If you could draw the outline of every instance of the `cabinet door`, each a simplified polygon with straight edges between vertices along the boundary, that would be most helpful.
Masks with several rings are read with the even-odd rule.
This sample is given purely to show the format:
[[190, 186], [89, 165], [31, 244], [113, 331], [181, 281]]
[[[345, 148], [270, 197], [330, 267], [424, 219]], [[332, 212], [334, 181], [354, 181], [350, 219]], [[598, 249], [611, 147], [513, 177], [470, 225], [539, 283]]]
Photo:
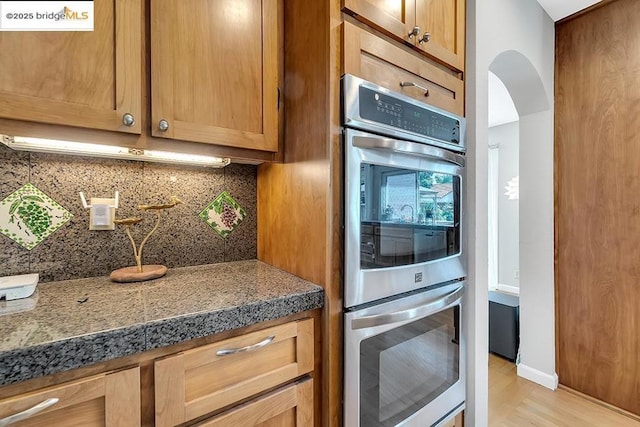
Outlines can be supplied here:
[[[94, 32], [0, 32], [0, 117], [21, 120], [134, 133], [141, 133], [142, 43], [142, 0], [96, 0], [94, 4]], [[132, 114], [135, 123], [127, 127], [122, 119], [125, 114]]]
[[232, 426], [255, 427], [310, 427], [314, 426], [313, 405], [313, 380], [309, 379], [299, 383], [290, 385], [219, 415], [196, 425], [200, 427], [223, 427]]
[[343, 7], [346, 12], [352, 14], [358, 19], [381, 31], [410, 42], [415, 39], [413, 32], [412, 32], [415, 25], [415, 4], [416, 0], [398, 0], [394, 1], [384, 0], [343, 0]]
[[416, 0], [416, 10], [415, 14], [416, 24], [421, 30], [420, 36], [416, 38], [416, 45], [436, 60], [457, 70], [464, 71], [465, 53], [465, 0]]
[[276, 152], [278, 147], [280, 42], [281, 34], [281, 0], [164, 0], [151, 2], [151, 55], [152, 133], [155, 136]]
[[184, 352], [155, 362], [154, 374], [155, 378], [155, 395], [156, 427], [173, 426], [202, 416], [230, 405], [306, 374], [313, 369], [314, 346], [313, 331], [313, 318], [277, 326], [215, 343]]
[[[425, 102], [460, 116], [464, 116], [464, 82], [458, 78], [454, 72], [443, 69], [430, 62], [418, 53], [380, 38], [345, 21], [343, 33], [344, 37], [343, 68], [344, 73], [349, 73], [384, 87], [390, 90], [404, 94], [420, 101]], [[411, 82], [418, 86], [401, 86], [400, 82]]]
[[[139, 367], [108, 374], [102, 374], [13, 397], [0, 401], [0, 424], [8, 418], [20, 413], [25, 414], [20, 421], [11, 418], [11, 425], [17, 427], [48, 427], [52, 426], [79, 427], [107, 426], [132, 427], [141, 426], [140, 397], [140, 384]], [[30, 416], [26, 416], [25, 411], [53, 397], [59, 400], [45, 409]]]

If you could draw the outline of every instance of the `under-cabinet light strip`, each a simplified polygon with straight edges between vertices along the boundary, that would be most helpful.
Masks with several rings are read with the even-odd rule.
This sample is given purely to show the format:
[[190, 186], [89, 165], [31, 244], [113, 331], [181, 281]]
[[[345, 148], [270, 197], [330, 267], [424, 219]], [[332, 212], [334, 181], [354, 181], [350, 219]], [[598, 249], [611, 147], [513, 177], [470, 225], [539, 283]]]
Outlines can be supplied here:
[[176, 164], [194, 165], [207, 167], [222, 168], [230, 163], [230, 159], [210, 156], [131, 148], [98, 144], [46, 139], [38, 138], [0, 135], [0, 141], [13, 150], [53, 153], [132, 160]]

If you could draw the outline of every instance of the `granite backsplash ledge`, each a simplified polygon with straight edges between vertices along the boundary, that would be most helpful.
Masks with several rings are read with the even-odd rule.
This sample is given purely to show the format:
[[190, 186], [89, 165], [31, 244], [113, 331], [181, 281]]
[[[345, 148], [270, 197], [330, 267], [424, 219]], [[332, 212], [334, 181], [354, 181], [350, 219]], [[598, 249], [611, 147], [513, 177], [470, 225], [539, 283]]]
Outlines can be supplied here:
[[[111, 231], [89, 231], [89, 212], [83, 208], [78, 194], [81, 190], [88, 197], [112, 197], [116, 189], [120, 195], [120, 207], [116, 212], [116, 217], [140, 216], [137, 205], [166, 203], [173, 194], [177, 196], [185, 203], [164, 212], [160, 227], [144, 247], [143, 261], [147, 264], [163, 264], [171, 268], [250, 259], [256, 258], [257, 237], [256, 198], [256, 165], [232, 164], [222, 169], [166, 165], [140, 162], [13, 151], [0, 145], [0, 201], [29, 182], [45, 193], [73, 214], [72, 219], [31, 250], [25, 249], [7, 237], [0, 235], [0, 276], [30, 273], [39, 273], [42, 282], [108, 275], [112, 270], [135, 264], [130, 243], [122, 228]], [[247, 213], [246, 218], [225, 240], [197, 215], [223, 191], [227, 191]], [[149, 215], [134, 231], [139, 241], [153, 225], [153, 216]]]

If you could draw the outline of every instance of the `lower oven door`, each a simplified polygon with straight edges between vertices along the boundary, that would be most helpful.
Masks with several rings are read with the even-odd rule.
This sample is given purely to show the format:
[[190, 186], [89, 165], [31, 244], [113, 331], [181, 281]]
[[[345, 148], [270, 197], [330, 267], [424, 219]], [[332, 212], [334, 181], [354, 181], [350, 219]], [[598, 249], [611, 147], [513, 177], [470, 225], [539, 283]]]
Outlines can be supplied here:
[[464, 335], [461, 330], [462, 299], [464, 291], [464, 282], [457, 282], [388, 302], [345, 313], [345, 385], [344, 408], [345, 427], [412, 426], [433, 426], [464, 408], [465, 390]]

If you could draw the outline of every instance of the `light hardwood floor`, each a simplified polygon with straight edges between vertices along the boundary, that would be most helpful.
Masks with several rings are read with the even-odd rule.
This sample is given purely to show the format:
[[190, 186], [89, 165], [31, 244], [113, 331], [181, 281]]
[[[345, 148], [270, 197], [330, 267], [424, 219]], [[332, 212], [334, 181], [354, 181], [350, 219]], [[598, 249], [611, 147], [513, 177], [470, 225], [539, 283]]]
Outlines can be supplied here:
[[489, 354], [489, 426], [493, 427], [510, 426], [508, 427], [541, 426], [583, 427], [640, 427], [639, 422], [565, 390], [560, 389], [555, 392], [517, 376], [515, 364], [494, 355]]

